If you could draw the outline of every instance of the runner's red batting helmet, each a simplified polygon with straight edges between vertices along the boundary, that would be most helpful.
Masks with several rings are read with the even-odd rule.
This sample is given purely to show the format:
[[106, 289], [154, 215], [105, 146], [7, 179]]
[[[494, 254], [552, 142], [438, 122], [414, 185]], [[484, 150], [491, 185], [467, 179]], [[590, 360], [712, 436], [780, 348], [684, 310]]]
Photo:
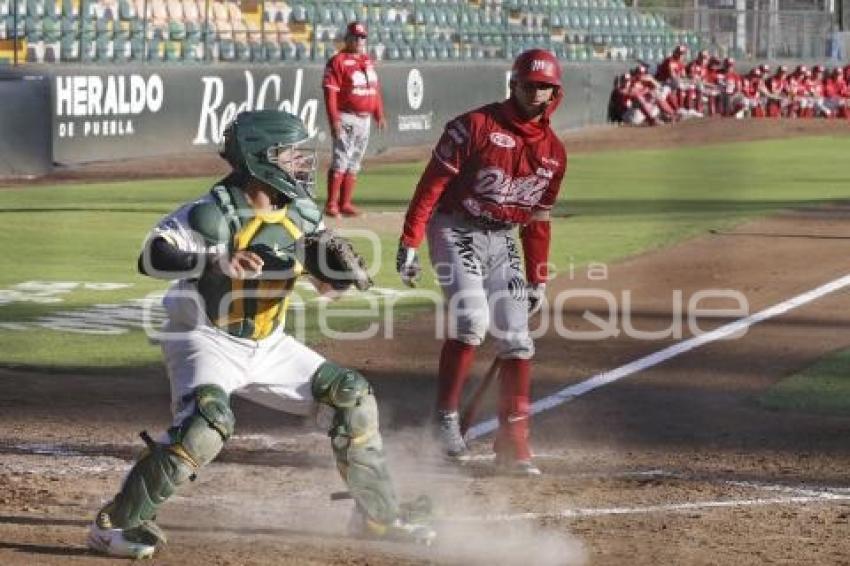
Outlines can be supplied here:
[[535, 48], [521, 53], [514, 61], [511, 72], [511, 81], [517, 81], [548, 84], [558, 87], [562, 86], [560, 65], [554, 54], [547, 50]]

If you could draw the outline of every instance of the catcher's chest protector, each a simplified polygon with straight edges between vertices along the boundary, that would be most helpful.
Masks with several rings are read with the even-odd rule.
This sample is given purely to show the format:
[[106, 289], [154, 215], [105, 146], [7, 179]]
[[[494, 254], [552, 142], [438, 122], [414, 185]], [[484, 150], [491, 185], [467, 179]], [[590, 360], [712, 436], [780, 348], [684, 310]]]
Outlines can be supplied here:
[[247, 250], [258, 252], [264, 260], [263, 275], [257, 279], [231, 279], [216, 271], [207, 270], [198, 282], [198, 288], [206, 302], [206, 312], [214, 325], [237, 337], [259, 340], [269, 336], [275, 329], [284, 324], [291, 291], [303, 268], [295, 255], [296, 242], [303, 234], [314, 230], [320, 216], [316, 207], [310, 203], [295, 203], [274, 212], [257, 214], [248, 207], [237, 190], [227, 190], [227, 195], [233, 199], [229, 202], [222, 198], [221, 187], [217, 187], [214, 192], [229, 229], [229, 246], [232, 251]]

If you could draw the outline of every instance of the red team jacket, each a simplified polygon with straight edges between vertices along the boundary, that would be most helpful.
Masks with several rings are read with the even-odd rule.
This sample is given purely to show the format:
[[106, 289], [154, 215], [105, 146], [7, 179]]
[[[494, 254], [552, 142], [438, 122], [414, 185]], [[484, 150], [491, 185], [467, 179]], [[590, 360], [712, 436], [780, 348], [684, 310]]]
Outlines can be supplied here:
[[378, 77], [372, 62], [367, 54], [352, 53], [343, 51], [333, 56], [327, 63], [324, 72], [322, 85], [325, 93], [326, 105], [329, 118], [333, 122], [338, 121], [340, 112], [372, 115], [377, 121], [383, 117], [383, 105]]
[[[559, 100], [554, 101], [547, 109], [547, 117], [541, 122], [521, 122], [511, 100], [487, 105], [462, 115], [448, 122], [417, 187], [406, 216], [402, 236], [402, 245], [417, 248], [424, 238], [426, 224], [435, 208], [443, 212], [463, 214], [486, 225], [526, 225], [536, 210], [550, 210], [555, 202], [566, 167], [566, 149], [548, 125], [548, 116], [553, 112]], [[548, 260], [549, 222], [530, 222], [521, 233], [525, 253], [527, 277], [531, 283], [544, 282], [548, 275], [545, 265]]]

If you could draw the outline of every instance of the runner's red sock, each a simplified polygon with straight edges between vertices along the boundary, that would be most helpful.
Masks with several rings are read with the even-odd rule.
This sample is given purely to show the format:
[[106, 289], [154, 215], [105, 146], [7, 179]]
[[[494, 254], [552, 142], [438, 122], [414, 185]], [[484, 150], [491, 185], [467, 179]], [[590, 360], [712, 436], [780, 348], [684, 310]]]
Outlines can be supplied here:
[[458, 411], [462, 392], [475, 356], [475, 346], [458, 341], [449, 339], [445, 341], [441, 352], [438, 379], [438, 409], [442, 411]]
[[530, 429], [530, 388], [531, 360], [525, 359], [503, 359], [499, 376], [500, 382], [499, 409], [499, 427], [494, 446], [494, 451], [501, 456], [516, 460], [528, 460], [532, 456], [528, 441]]

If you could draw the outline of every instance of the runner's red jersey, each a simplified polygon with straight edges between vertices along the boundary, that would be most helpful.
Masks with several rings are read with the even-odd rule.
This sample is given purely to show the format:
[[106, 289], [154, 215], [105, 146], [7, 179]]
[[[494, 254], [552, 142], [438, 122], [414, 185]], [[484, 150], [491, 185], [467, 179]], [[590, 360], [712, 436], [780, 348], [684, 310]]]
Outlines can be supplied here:
[[402, 242], [407, 246], [418, 247], [424, 236], [425, 227], [435, 207], [442, 212], [458, 212], [487, 224], [515, 225], [528, 223], [535, 211], [552, 209], [566, 169], [566, 150], [551, 128], [542, 124], [532, 129], [514, 124], [510, 100], [484, 106], [449, 121], [433, 152], [430, 163], [418, 185], [405, 220]]
[[343, 51], [334, 55], [326, 64], [322, 83], [322, 87], [336, 92], [337, 109], [342, 112], [364, 114], [370, 114], [378, 118], [383, 112], [378, 75], [371, 60], [367, 54], [352, 53]]

